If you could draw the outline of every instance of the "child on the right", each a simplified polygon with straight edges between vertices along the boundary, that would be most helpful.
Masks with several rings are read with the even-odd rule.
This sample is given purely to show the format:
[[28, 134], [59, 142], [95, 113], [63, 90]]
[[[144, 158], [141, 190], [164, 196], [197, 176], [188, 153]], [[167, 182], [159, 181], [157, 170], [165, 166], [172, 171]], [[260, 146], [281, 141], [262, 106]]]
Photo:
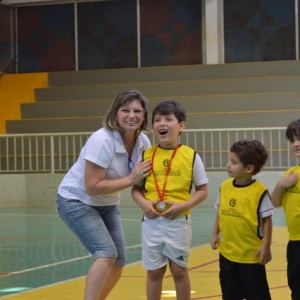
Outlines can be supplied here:
[[[279, 179], [272, 193], [272, 201], [275, 207], [283, 207], [286, 216], [286, 220], [289, 236], [289, 240], [287, 246], [287, 272], [288, 284], [291, 291], [291, 296], [293, 300], [300, 300], [300, 183], [299, 179], [300, 175], [300, 166], [297, 165], [289, 168], [285, 173], [283, 177]], [[290, 122], [286, 130], [286, 137], [289, 142], [291, 151], [295, 156], [296, 158], [300, 158], [300, 117]]]
[[272, 216], [274, 208], [269, 195], [267, 187], [253, 177], [261, 170], [267, 160], [268, 156], [267, 150], [262, 143], [256, 140], [243, 140], [237, 141], [230, 147], [229, 159], [227, 165], [227, 171], [230, 178], [224, 181], [221, 185], [215, 206], [218, 211], [216, 218], [211, 241], [211, 245], [212, 249], [219, 249], [219, 263], [220, 269], [219, 276], [223, 300], [271, 300], [265, 266], [271, 259]]

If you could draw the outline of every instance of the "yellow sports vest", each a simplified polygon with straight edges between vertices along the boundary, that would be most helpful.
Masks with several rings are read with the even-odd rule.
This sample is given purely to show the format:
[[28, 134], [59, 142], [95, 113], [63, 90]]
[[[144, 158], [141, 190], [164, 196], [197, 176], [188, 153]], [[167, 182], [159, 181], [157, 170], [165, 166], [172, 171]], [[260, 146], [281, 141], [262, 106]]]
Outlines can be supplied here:
[[261, 182], [255, 181], [246, 186], [235, 186], [234, 179], [231, 178], [224, 181], [221, 186], [220, 191], [219, 222], [221, 236], [221, 240], [219, 250], [222, 255], [233, 262], [244, 263], [258, 263], [259, 259], [254, 257], [256, 252], [262, 244], [260, 233], [259, 230], [261, 221], [259, 217], [259, 207], [264, 195], [269, 192], [267, 189]]
[[[191, 193], [193, 173], [193, 166], [195, 155], [195, 151], [189, 147], [184, 145], [180, 145], [172, 161], [169, 174], [167, 178], [164, 201], [181, 202], [187, 201], [191, 197]], [[166, 172], [172, 155], [175, 150], [165, 149], [158, 147], [155, 154], [153, 168], [160, 191], [162, 192], [166, 177]], [[153, 202], [159, 201], [159, 196], [157, 191], [153, 172], [145, 180], [145, 198]], [[143, 160], [152, 160], [152, 156], [156, 146], [156, 145], [144, 151]], [[185, 215], [189, 215], [191, 211], [187, 211], [182, 214]]]
[[[286, 221], [289, 234], [289, 240], [295, 241], [296, 240], [300, 240], [300, 178], [295, 185], [285, 190], [282, 200], [282, 205], [285, 212], [286, 217]], [[300, 177], [300, 166], [296, 166], [288, 169], [285, 173], [285, 175], [291, 172], [295, 173]]]

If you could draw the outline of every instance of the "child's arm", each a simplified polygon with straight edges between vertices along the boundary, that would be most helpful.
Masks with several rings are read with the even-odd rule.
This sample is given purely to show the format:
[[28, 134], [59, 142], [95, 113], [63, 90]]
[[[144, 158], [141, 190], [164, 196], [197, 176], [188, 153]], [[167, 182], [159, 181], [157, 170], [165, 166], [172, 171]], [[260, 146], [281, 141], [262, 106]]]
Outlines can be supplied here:
[[272, 217], [271, 215], [262, 219], [262, 223], [263, 237], [264, 235], [263, 241], [261, 246], [256, 253], [255, 257], [260, 257], [260, 264], [264, 265], [268, 263], [272, 259], [271, 252], [272, 229]]
[[134, 200], [137, 204], [143, 211], [143, 212], [149, 219], [155, 218], [159, 216], [159, 213], [157, 213], [153, 206], [153, 203], [144, 198], [144, 188], [141, 186], [136, 185], [132, 187], [131, 193]]
[[202, 202], [207, 198], [208, 192], [208, 186], [207, 184], [203, 184], [195, 187], [195, 191], [192, 195], [187, 201], [183, 202], [177, 202], [165, 201], [165, 203], [170, 205], [170, 208], [164, 212], [160, 214], [162, 216], [169, 219], [173, 219], [177, 217], [182, 213], [185, 211], [189, 210]]
[[220, 235], [219, 237], [220, 232], [219, 221], [219, 217], [218, 212], [215, 219], [215, 221], [213, 229], [212, 237], [211, 242], [211, 248], [214, 250], [216, 250], [218, 247], [220, 243]]
[[282, 177], [277, 183], [272, 193], [271, 198], [272, 201], [274, 206], [277, 207], [281, 206], [282, 204], [282, 199], [285, 189], [290, 187], [296, 184], [298, 180], [298, 175], [293, 172], [290, 173]]

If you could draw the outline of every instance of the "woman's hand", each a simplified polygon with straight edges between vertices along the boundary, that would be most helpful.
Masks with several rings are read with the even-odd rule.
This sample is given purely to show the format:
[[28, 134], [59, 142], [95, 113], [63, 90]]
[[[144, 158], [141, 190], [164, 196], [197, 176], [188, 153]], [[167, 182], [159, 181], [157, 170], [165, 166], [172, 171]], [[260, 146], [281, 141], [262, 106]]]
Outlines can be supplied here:
[[134, 167], [129, 176], [132, 182], [132, 185], [134, 185], [138, 183], [146, 177], [151, 173], [152, 164], [150, 160], [146, 160], [148, 161], [143, 161], [139, 163]]

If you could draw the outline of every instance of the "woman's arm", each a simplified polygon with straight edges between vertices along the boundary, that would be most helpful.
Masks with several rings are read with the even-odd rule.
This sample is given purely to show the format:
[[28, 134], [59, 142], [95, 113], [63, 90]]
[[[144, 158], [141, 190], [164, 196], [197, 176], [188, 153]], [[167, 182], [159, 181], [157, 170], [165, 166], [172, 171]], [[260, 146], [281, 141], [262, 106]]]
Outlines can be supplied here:
[[[151, 168], [151, 161], [144, 161], [137, 164], [129, 175], [121, 178], [113, 179], [106, 179], [106, 169], [103, 168], [87, 160], [85, 167], [85, 187], [87, 194], [91, 196], [107, 194], [120, 191], [136, 184], [144, 178], [150, 174]], [[140, 171], [143, 171], [144, 175], [139, 174]]]

